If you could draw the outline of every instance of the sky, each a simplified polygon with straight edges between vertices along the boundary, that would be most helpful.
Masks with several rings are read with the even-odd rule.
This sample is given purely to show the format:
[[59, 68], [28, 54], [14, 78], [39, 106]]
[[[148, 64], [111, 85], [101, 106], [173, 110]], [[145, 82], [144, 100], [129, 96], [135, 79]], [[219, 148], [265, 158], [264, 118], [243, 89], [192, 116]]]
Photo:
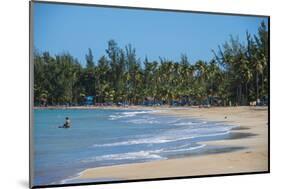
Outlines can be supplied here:
[[150, 10], [128, 9], [72, 5], [39, 3], [34, 4], [34, 47], [40, 52], [49, 51], [51, 55], [55, 55], [67, 52], [79, 60], [82, 65], [85, 65], [85, 55], [88, 51], [88, 47], [92, 49], [95, 63], [102, 55], [106, 55], [107, 42], [112, 39], [116, 41], [119, 47], [123, 48], [129, 43], [136, 48], [136, 54], [142, 61], [147, 57], [149, 61], [159, 60], [159, 56], [170, 60], [179, 61], [182, 54], [187, 54], [189, 62], [194, 63], [198, 60], [208, 61], [213, 58], [212, 49], [217, 50], [218, 46], [229, 40], [231, 35], [238, 38], [244, 44], [246, 40], [246, 31], [252, 34], [257, 34], [258, 27], [263, 19], [267, 24], [267, 19], [263, 17], [237, 16], [206, 14], [199, 13], [160, 11]]

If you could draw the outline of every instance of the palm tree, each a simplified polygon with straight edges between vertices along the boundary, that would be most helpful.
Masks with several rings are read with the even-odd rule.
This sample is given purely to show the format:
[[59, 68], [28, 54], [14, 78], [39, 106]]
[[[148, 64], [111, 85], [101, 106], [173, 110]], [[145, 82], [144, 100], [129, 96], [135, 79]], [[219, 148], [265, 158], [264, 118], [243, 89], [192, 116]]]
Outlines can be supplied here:
[[197, 96], [197, 97], [199, 100], [201, 104], [205, 98], [206, 100], [207, 95], [206, 90], [206, 85], [207, 81], [209, 78], [209, 72], [208, 74], [206, 63], [200, 60], [195, 63], [196, 72], [196, 76], [198, 79], [198, 83], [196, 89], [198, 93]]

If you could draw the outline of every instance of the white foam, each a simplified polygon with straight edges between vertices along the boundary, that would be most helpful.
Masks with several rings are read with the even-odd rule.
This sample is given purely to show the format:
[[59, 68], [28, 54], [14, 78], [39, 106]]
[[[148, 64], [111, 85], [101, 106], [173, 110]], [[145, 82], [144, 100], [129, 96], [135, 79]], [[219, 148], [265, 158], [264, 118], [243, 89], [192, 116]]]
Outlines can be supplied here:
[[197, 124], [194, 122], [179, 122], [181, 123], [176, 123], [172, 125], [179, 126], [190, 125]]
[[132, 117], [133, 117], [139, 114], [155, 113], [161, 111], [159, 110], [144, 110], [140, 111], [132, 111], [117, 113], [113, 115], [108, 116], [111, 117], [108, 119], [112, 120], [115, 120], [123, 118]]
[[161, 123], [159, 121], [152, 119], [133, 119], [131, 120], [125, 121], [129, 123], [140, 124], [156, 124]]
[[[228, 126], [220, 126], [209, 123], [213, 125], [206, 124], [209, 122], [204, 121], [196, 122], [185, 120], [180, 121], [177, 119], [175, 119], [172, 125], [182, 126], [186, 126], [186, 128], [177, 129], [178, 127], [174, 129], [167, 130], [166, 132], [160, 132], [153, 136], [149, 136], [138, 138], [141, 137], [137, 135], [135, 139], [124, 139], [121, 141], [111, 143], [97, 144], [92, 145], [92, 147], [107, 147], [124, 146], [144, 144], [157, 144], [174, 142], [178, 141], [191, 139], [201, 137], [209, 137], [216, 136], [225, 135], [229, 134], [232, 127]], [[153, 110], [142, 110], [139, 111], [120, 112], [117, 114], [110, 116], [117, 119], [125, 117], [132, 117], [138, 114], [143, 114], [156, 112]], [[162, 123], [158, 119], [150, 118], [144, 119], [142, 115], [141, 117], [136, 118], [127, 120], [125, 121], [136, 124], [141, 124], [145, 123], [150, 124]]]
[[[129, 140], [120, 142], [101, 144], [95, 144], [91, 147], [105, 147], [124, 146], [130, 145], [145, 144], [159, 144], [163, 143], [174, 142], [182, 140], [186, 140], [194, 138], [203, 137], [208, 137], [217, 136], [226, 135], [230, 133], [230, 131], [229, 129], [225, 130], [223, 129], [219, 131], [218, 131], [215, 133], [208, 134], [202, 133], [203, 134], [190, 133], [182, 131], [181, 133], [176, 133], [178, 132], [167, 134], [168, 135], [163, 135], [160, 137], [152, 137], [139, 139], [133, 140]], [[197, 129], [192, 130], [195, 132]]]
[[95, 147], [101, 147], [118, 146], [130, 145], [139, 144], [152, 144], [153, 142], [153, 144], [169, 142], [172, 140], [165, 139], [158, 137], [160, 138], [149, 138], [133, 140], [120, 142], [104, 144], [96, 144], [92, 146]]
[[230, 132], [228, 129], [226, 132], [218, 133], [211, 134], [197, 135], [197, 137], [208, 137], [217, 136], [226, 135], [230, 133]]
[[173, 124], [173, 125], [178, 126], [184, 126], [187, 125], [185, 126], [190, 125], [204, 125], [208, 123], [205, 121], [202, 122], [181, 122]]
[[[78, 173], [75, 175], [67, 178], [60, 181], [59, 184], [67, 184], [72, 183], [70, 182], [81, 176], [83, 172], [79, 172], [81, 173]], [[58, 184], [55, 182], [53, 183], [51, 184]]]
[[158, 153], [162, 151], [163, 150], [155, 150], [153, 151], [148, 151], [130, 152], [126, 153], [112, 154], [99, 156], [91, 158], [87, 160], [82, 160], [82, 162], [87, 163], [87, 162], [100, 161], [118, 160], [127, 160], [144, 159], [154, 159], [152, 160], [167, 159], [159, 155], [154, 153]]
[[169, 124], [176, 123], [180, 121], [181, 120], [183, 119], [180, 118], [179, 118], [166, 122]]
[[[148, 160], [146, 159], [154, 160], [167, 159], [167, 158], [160, 155], [159, 156], [160, 153], [179, 152], [189, 151], [196, 150], [202, 148], [203, 148], [207, 145], [205, 144], [200, 144], [200, 145], [192, 147], [175, 149], [163, 149], [147, 151], [132, 152], [124, 153], [113, 154], [98, 156], [84, 160], [80, 161], [84, 163], [99, 161], [103, 161], [130, 160], [137, 160], [135, 159], [144, 160]], [[189, 146], [191, 145], [184, 145], [181, 147]]]
[[117, 114], [115, 115], [110, 115], [109, 118], [111, 120], [116, 120], [121, 118], [132, 117], [135, 115], [133, 114], [124, 114], [126, 115], [119, 114], [121, 115]]
[[178, 152], [189, 151], [198, 149], [202, 148], [206, 146], [206, 144], [201, 144], [201, 145], [193, 147], [185, 148], [176, 149], [164, 151], [165, 152]]

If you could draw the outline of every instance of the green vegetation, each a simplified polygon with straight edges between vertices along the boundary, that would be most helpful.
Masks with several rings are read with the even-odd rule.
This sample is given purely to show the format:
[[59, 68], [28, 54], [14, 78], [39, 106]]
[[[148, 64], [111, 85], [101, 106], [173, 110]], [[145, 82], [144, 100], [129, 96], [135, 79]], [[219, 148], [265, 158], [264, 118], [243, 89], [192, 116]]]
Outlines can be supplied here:
[[142, 104], [147, 98], [166, 104], [170, 104], [174, 101], [188, 98], [188, 100], [194, 104], [201, 104], [208, 99], [209, 103], [213, 104], [216, 102], [221, 105], [229, 105], [229, 103], [240, 105], [248, 105], [250, 101], [254, 101], [268, 96], [268, 59], [268, 31], [266, 25], [262, 22], [258, 30], [258, 34], [253, 36], [246, 32], [247, 40], [246, 44], [241, 44], [237, 38], [230, 37], [230, 40], [218, 48], [214, 53], [214, 58], [208, 62], [199, 60], [193, 64], [189, 63], [187, 55], [182, 55], [180, 61], [176, 62], [162, 58], [158, 61], [150, 61], [146, 58], [143, 63], [137, 58], [135, 49], [129, 44], [123, 49], [119, 48], [117, 44], [114, 40], [109, 40], [105, 55], [99, 58], [98, 62], [94, 62], [92, 50], [88, 49], [86, 56], [86, 67], [82, 67], [78, 60], [69, 54], [65, 53], [54, 57], [47, 52], [42, 53], [34, 52], [34, 101], [35, 105], [39, 105], [43, 102], [48, 105], [60, 105], [64, 104], [77, 105], [82, 104], [86, 96], [95, 96], [95, 102], [98, 103], [110, 102], [114, 103], [121, 102], [131, 104]]

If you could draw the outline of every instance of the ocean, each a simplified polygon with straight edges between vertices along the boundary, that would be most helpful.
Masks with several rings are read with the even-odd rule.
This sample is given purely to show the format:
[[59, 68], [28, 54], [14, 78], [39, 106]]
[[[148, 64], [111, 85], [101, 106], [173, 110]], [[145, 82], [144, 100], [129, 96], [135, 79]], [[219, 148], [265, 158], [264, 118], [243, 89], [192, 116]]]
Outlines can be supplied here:
[[[202, 141], [218, 140], [227, 138], [233, 126], [226, 125], [221, 122], [209, 122], [197, 119], [169, 116], [157, 113], [157, 110], [118, 110], [98, 109], [84, 110], [62, 109], [51, 110], [47, 109], [35, 109], [34, 114], [33, 141], [34, 143], [34, 185], [43, 185], [71, 183], [71, 179], [78, 175], [78, 173], [88, 168], [100, 167], [105, 166], [161, 160], [196, 155], [203, 153], [215, 147], [203, 144]], [[66, 117], [70, 117], [72, 125], [70, 129], [57, 128], [64, 123]]]

